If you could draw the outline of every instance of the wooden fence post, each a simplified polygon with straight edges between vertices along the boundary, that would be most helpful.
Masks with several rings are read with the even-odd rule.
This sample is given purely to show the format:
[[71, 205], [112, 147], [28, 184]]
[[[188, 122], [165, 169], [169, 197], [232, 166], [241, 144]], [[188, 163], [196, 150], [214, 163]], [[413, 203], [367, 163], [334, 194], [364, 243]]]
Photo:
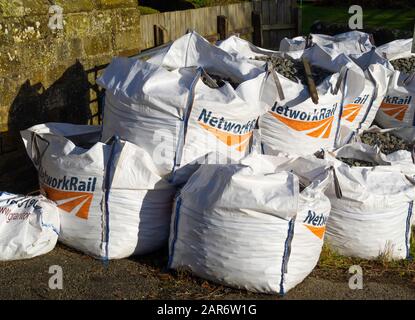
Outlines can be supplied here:
[[217, 16], [217, 32], [219, 35], [219, 40], [225, 40], [227, 37], [229, 33], [228, 30], [228, 20], [226, 16], [220, 15], [221, 16]]
[[299, 5], [296, 0], [293, 0], [294, 12], [295, 18], [295, 22], [297, 26], [297, 36], [302, 34], [302, 8], [300, 7], [300, 3]]
[[374, 46], [375, 46], [375, 42], [374, 38], [373, 33], [370, 33], [369, 36], [370, 43]]
[[252, 36], [253, 40], [253, 44], [257, 46], [262, 47], [262, 31], [261, 14], [257, 12], [253, 11], [251, 16], [253, 29], [253, 33]]
[[160, 27], [158, 25], [154, 25], [154, 46], [156, 47], [161, 45], [164, 44], [165, 39], [164, 38], [164, 30]]
[[312, 76], [311, 67], [308, 60], [304, 57], [302, 58], [305, 72], [307, 79], [307, 83], [309, 90], [310, 95], [314, 104], [318, 104], [319, 99], [314, 80]]
[[253, 11], [256, 12], [260, 12], [262, 7], [261, 5], [261, 1], [263, 0], [252, 0], [253, 6]]

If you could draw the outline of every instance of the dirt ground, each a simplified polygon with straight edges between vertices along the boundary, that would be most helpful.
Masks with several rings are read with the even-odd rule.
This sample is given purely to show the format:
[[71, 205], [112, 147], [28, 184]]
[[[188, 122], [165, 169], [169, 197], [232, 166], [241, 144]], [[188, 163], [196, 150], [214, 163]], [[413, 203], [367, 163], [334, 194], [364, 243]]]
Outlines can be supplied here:
[[[62, 245], [58, 245], [51, 253], [30, 260], [7, 262], [0, 262], [0, 299], [158, 299], [415, 299], [415, 282], [412, 275], [385, 271], [375, 273], [370, 270], [369, 275], [365, 277], [365, 267], [363, 266], [363, 290], [351, 290], [348, 286], [348, 280], [351, 275], [343, 268], [335, 269], [318, 266], [306, 280], [293, 289], [284, 297], [256, 294], [228, 288], [208, 282], [186, 274], [179, 274], [169, 273], [164, 269], [167, 262], [167, 252], [164, 250], [148, 256], [112, 261], [106, 267], [102, 262], [77, 252]], [[63, 271], [63, 290], [51, 290], [48, 285], [49, 278], [53, 275], [48, 273], [51, 265], [61, 266]]]

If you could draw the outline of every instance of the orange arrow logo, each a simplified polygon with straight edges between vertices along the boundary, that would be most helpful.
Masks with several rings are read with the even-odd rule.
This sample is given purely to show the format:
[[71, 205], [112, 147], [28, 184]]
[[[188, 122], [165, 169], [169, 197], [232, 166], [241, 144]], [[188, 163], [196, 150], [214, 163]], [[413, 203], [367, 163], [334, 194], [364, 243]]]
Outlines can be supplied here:
[[249, 143], [249, 139], [251, 138], [253, 132], [249, 132], [245, 134], [241, 135], [232, 134], [227, 132], [222, 131], [216, 128], [211, 127], [199, 121], [199, 125], [206, 130], [212, 134], [218, 139], [230, 147], [235, 146], [237, 151], [241, 152], [245, 151]]
[[287, 118], [275, 113], [270, 112], [272, 116], [285, 124], [291, 128], [298, 131], [308, 131], [307, 135], [312, 137], [319, 138], [329, 138], [331, 132], [334, 116], [322, 120], [314, 121], [307, 121], [295, 120]]
[[399, 104], [383, 103], [382, 103], [380, 107], [383, 112], [392, 117], [400, 121], [402, 121], [408, 108], [408, 105]]
[[353, 122], [359, 113], [362, 107], [362, 105], [360, 104], [356, 104], [352, 103], [345, 106], [343, 110], [342, 119], [344, 119], [350, 122]]
[[326, 228], [327, 227], [323, 226], [318, 227], [305, 224], [303, 225], [308, 228], [312, 233], [318, 237], [318, 238], [323, 239]]
[[76, 216], [83, 219], [88, 219], [89, 211], [93, 197], [93, 193], [84, 192], [64, 191], [52, 188], [44, 185], [42, 185], [42, 188], [48, 198], [56, 202], [59, 208], [69, 213], [75, 213], [75, 217]]

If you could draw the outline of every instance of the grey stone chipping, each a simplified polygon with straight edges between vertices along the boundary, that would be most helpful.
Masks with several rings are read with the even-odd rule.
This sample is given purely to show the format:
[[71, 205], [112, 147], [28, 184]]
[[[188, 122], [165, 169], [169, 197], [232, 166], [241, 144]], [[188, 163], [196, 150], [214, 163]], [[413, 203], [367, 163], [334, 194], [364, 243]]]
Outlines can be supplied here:
[[[364, 132], [360, 137], [362, 142], [369, 145], [374, 146], [378, 146], [383, 154], [389, 154], [400, 150], [404, 150], [411, 151], [413, 145], [398, 137], [389, 132], [382, 133], [378, 132]], [[341, 158], [337, 158], [350, 166], [359, 167], [371, 167], [379, 165], [373, 162], [356, 159], [348, 158]]]
[[[299, 82], [306, 86], [307, 83], [307, 78], [305, 72], [303, 63], [301, 60], [297, 60], [275, 56], [258, 56], [254, 59], [258, 60], [270, 62], [276, 72], [295, 82]], [[316, 85], [317, 86], [323, 82], [328, 76], [332, 75], [332, 72], [329, 71], [316, 66], [311, 65], [311, 69], [313, 78]]]
[[409, 74], [415, 72], [415, 57], [410, 57], [408, 58], [403, 58], [391, 61], [391, 63], [395, 69], [396, 70]]

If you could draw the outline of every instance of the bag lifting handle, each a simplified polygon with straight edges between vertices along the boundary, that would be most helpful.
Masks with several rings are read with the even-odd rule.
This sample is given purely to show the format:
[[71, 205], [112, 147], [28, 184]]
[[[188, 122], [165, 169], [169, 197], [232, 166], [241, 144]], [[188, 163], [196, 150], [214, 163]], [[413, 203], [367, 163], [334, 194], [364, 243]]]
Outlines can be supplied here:
[[285, 98], [282, 86], [277, 73], [273, 67], [271, 63], [268, 62], [266, 65], [266, 71], [272, 75], [274, 82], [276, 86], [278, 95], [280, 99], [280, 100], [284, 100]]
[[[343, 197], [341, 187], [338, 179], [336, 173], [334, 166], [330, 166], [328, 169], [331, 171], [332, 171], [334, 187], [335, 189], [335, 193], [337, 198], [340, 199]], [[315, 153], [314, 154], [315, 157], [319, 159], [325, 159], [325, 152], [324, 150], [320, 150]]]
[[[31, 155], [34, 165], [40, 169], [43, 157], [50, 145], [50, 142], [38, 135], [36, 132], [32, 132], [31, 141]], [[47, 145], [41, 153], [40, 148], [38, 142], [38, 138], [47, 144]]]

